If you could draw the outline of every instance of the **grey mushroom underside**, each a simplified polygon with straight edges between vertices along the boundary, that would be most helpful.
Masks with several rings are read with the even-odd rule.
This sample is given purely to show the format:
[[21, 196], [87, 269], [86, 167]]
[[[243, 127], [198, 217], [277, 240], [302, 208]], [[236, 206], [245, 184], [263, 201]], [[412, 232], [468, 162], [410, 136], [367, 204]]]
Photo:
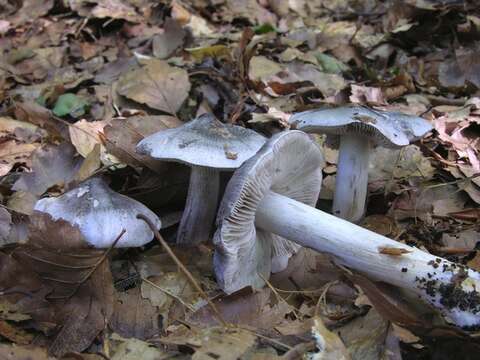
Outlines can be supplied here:
[[177, 244], [188, 245], [195, 245], [209, 241], [215, 218], [218, 203], [219, 189], [219, 171], [211, 168], [199, 166], [192, 166], [190, 181], [186, 203], [178, 231], [177, 240]]
[[371, 151], [372, 145], [371, 141], [358, 135], [349, 134], [341, 135], [336, 181], [335, 192], [332, 212], [337, 216], [352, 222], [357, 222], [364, 216], [367, 195], [368, 181], [368, 174], [369, 156]]

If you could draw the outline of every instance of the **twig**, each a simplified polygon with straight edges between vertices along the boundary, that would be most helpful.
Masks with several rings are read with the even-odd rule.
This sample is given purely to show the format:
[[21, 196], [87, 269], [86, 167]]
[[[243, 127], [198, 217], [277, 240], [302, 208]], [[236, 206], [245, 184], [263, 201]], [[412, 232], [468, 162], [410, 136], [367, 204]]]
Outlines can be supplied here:
[[137, 218], [145, 221], [150, 228], [153, 232], [156, 238], [169, 255], [191, 283], [194, 288], [199, 292], [204, 299], [209, 305], [218, 321], [224, 326], [227, 327], [228, 323], [225, 321], [213, 302], [209, 298], [190, 272], [181, 262], [176, 256], [173, 252], [170, 247], [153, 224], [147, 217], [142, 214], [137, 214]]
[[196, 309], [194, 308], [189, 304], [184, 301], [179, 297], [167, 290], [159, 286], [151, 281], [147, 279], [142, 277], [141, 280], [158, 290], [166, 294], [179, 302], [190, 310], [190, 311], [195, 312]]

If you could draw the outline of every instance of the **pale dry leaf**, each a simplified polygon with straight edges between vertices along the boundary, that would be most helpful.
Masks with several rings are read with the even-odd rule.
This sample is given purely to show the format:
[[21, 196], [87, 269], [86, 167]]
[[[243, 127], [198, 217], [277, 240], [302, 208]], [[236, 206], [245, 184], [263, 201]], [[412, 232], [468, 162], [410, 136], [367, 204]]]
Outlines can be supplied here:
[[163, 111], [170, 114], [175, 115], [178, 110], [188, 96], [191, 85], [186, 71], [177, 67], [171, 66], [166, 62], [161, 60], [151, 59], [144, 62], [142, 67], [128, 72], [121, 76], [118, 82], [117, 91], [119, 94], [155, 109]]
[[171, 18], [167, 18], [165, 22], [164, 28], [164, 32], [160, 34], [155, 35], [152, 40], [152, 48], [154, 56], [160, 59], [165, 59], [174, 53], [176, 49], [182, 45], [186, 34], [181, 25], [176, 21]]
[[388, 329], [388, 322], [382, 318], [374, 308], [371, 308], [366, 315], [355, 319], [342, 327], [335, 329], [335, 332], [340, 335], [345, 345], [352, 360], [379, 360], [384, 348], [384, 343]]
[[250, 79], [260, 81], [266, 81], [270, 77], [276, 74], [282, 70], [282, 66], [279, 64], [269, 59], [264, 56], [253, 56], [250, 61], [249, 66], [249, 73], [248, 75]]
[[20, 143], [14, 140], [8, 140], [0, 143], [0, 176], [5, 176], [16, 164], [25, 163], [29, 168], [30, 164], [30, 156], [36, 149], [40, 147], [40, 144], [36, 143], [27, 144], [25, 143]]
[[33, 194], [39, 196], [46, 192], [49, 188], [56, 185], [62, 188], [71, 181], [78, 170], [80, 166], [80, 159], [75, 157], [75, 149], [68, 143], [63, 143], [57, 146], [48, 144], [38, 149], [32, 154], [31, 163], [31, 172], [22, 174], [12, 187], [12, 190], [28, 192]]
[[195, 352], [192, 357], [192, 360], [204, 360], [212, 358], [226, 360], [236, 360], [247, 354], [248, 351], [255, 345], [256, 337], [249, 331], [238, 328], [202, 327], [198, 328], [188, 329], [183, 326], [174, 328], [176, 329], [169, 335], [160, 339], [161, 343], [168, 344], [183, 345], [192, 348]]
[[79, 154], [86, 158], [88, 155], [94, 148], [96, 144], [101, 144], [101, 140], [99, 135], [103, 130], [105, 126], [109, 124], [108, 120], [90, 122], [84, 119], [82, 119], [69, 127], [69, 131], [72, 144], [73, 144]]
[[352, 84], [351, 89], [350, 101], [354, 103], [366, 104], [386, 104], [386, 99], [382, 90], [380, 87], [373, 87], [363, 86]]
[[32, 215], [34, 206], [37, 201], [38, 201], [39, 197], [29, 192], [21, 191], [17, 191], [12, 194], [8, 200], [7, 204], [8, 208], [21, 214], [28, 215]]
[[312, 360], [350, 360], [351, 358], [344, 344], [338, 334], [327, 329], [320, 317], [316, 316], [313, 320], [312, 333], [313, 338], [315, 339], [317, 351], [313, 354], [309, 354]]
[[3, 208], [5, 207], [0, 207], [0, 245], [1, 245], [5, 244], [8, 240], [12, 224], [12, 219], [10, 214], [7, 209]]
[[467, 229], [465, 230], [461, 230], [457, 232], [451, 233], [442, 233], [442, 237], [441, 240], [444, 246], [448, 247], [472, 250], [476, 248], [477, 244], [480, 240], [480, 232], [473, 229]]
[[121, 161], [133, 167], [146, 166], [155, 172], [160, 173], [167, 168], [165, 162], [157, 161], [148, 156], [138, 154], [136, 151], [136, 146], [143, 138], [159, 131], [180, 126], [184, 123], [172, 116], [161, 115], [159, 116], [135, 116], [124, 119], [114, 119], [104, 129], [106, 148], [108, 152], [116, 157]]
[[33, 346], [18, 346], [14, 344], [0, 344], [0, 358], [3, 360], [27, 360], [31, 359], [40, 360], [53, 360], [53, 357], [48, 356], [47, 351], [45, 348]]
[[[142, 23], [143, 18], [137, 14], [133, 6], [121, 0], [98, 0], [94, 1], [88, 0], [69, 0], [68, 3], [72, 10], [77, 11], [81, 16], [97, 18], [104, 18], [123, 19], [132, 22]], [[94, 5], [92, 9], [91, 5]]]
[[146, 360], [159, 360], [171, 358], [171, 355], [149, 343], [135, 338], [124, 338], [115, 333], [110, 336], [112, 344], [111, 356], [109, 358], [112, 360], [135, 360], [139, 359]]
[[96, 144], [93, 149], [88, 155], [82, 163], [80, 167], [76, 173], [74, 177], [75, 181], [81, 182], [87, 179], [95, 173], [97, 169], [99, 169], [101, 165], [101, 144]]

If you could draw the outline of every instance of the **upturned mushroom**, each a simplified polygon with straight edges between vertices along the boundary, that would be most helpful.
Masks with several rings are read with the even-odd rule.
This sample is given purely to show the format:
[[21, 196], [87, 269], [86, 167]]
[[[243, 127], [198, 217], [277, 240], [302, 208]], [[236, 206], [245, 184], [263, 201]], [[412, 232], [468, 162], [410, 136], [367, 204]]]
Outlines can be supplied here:
[[153, 239], [153, 233], [145, 222], [136, 218], [137, 213], [142, 214], [149, 218], [158, 229], [162, 226], [160, 220], [154, 213], [141, 203], [126, 196], [117, 193], [110, 189], [101, 178], [91, 178], [73, 189], [56, 198], [47, 198], [41, 199], [36, 203], [34, 210], [50, 214], [54, 220], [61, 219], [79, 227], [80, 231], [88, 243], [95, 248], [109, 248], [123, 230], [126, 230], [114, 247], [138, 247], [144, 245]]
[[[273, 136], [256, 155], [243, 164], [234, 174], [227, 187], [221, 204], [217, 221], [218, 228], [214, 238], [215, 248], [214, 264], [217, 280], [225, 293], [231, 293], [250, 285], [258, 288], [265, 281], [261, 278], [269, 276], [268, 254], [273, 242], [278, 239], [274, 234], [309, 248], [332, 255], [336, 262], [362, 273], [370, 277], [411, 291], [440, 310], [448, 320], [460, 326], [480, 325], [480, 274], [466, 267], [395, 241], [305, 204], [301, 199], [307, 199], [320, 190], [319, 168], [323, 161], [321, 151], [308, 135], [299, 131], [288, 131]], [[402, 252], [402, 256], [392, 256], [382, 253], [382, 248], [395, 248]]]
[[177, 237], [177, 243], [187, 245], [194, 245], [207, 241], [210, 237], [218, 203], [219, 189], [219, 172], [223, 170], [233, 170], [239, 167], [245, 161], [257, 152], [267, 139], [252, 130], [229, 124], [223, 124], [210, 114], [204, 114], [180, 127], [164, 130], [149, 136], [142, 140], [137, 146], [137, 153], [148, 155], [158, 160], [179, 162], [191, 166], [190, 181], [186, 204], [180, 224]]
[[369, 158], [372, 148], [377, 145], [389, 148], [401, 148], [422, 137], [433, 128], [424, 118], [404, 114], [399, 112], [391, 112], [375, 110], [357, 105], [328, 109], [317, 109], [294, 114], [289, 121], [293, 128], [312, 133], [320, 133], [340, 137], [339, 155], [332, 213], [340, 217], [353, 222], [357, 222], [364, 216], [367, 195]]

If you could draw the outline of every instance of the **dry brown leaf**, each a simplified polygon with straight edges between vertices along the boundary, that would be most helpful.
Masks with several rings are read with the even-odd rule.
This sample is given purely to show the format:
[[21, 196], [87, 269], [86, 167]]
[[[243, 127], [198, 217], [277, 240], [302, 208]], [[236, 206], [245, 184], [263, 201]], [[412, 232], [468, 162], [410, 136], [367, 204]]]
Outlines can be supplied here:
[[40, 144], [36, 143], [31, 144], [19, 143], [14, 140], [8, 140], [0, 143], [0, 176], [3, 176], [9, 173], [12, 168], [17, 164], [23, 163], [30, 167], [30, 156], [36, 149], [40, 147]]
[[313, 354], [310, 355], [312, 360], [350, 360], [351, 358], [344, 344], [338, 334], [331, 331], [326, 328], [321, 318], [317, 316], [313, 318], [312, 335], [316, 342], [317, 351]]
[[155, 35], [152, 40], [152, 48], [154, 56], [160, 59], [165, 59], [175, 52], [176, 49], [182, 45], [186, 34], [181, 25], [176, 21], [171, 18], [167, 18], [164, 25], [164, 32], [161, 34]]
[[0, 207], [0, 246], [6, 243], [8, 239], [10, 232], [12, 224], [12, 218], [8, 210], [3, 207]]
[[195, 352], [192, 357], [192, 360], [204, 360], [212, 358], [226, 360], [236, 360], [242, 357], [255, 345], [256, 337], [249, 331], [238, 328], [205, 327], [188, 329], [184, 326], [180, 326], [173, 329], [174, 331], [167, 336], [160, 339], [160, 343], [167, 344], [183, 345], [189, 347]]
[[171, 66], [166, 62], [160, 60], [152, 59], [144, 62], [142, 67], [128, 72], [121, 76], [118, 82], [117, 91], [119, 94], [131, 99], [140, 103], [145, 104], [154, 109], [160, 110], [170, 114], [175, 115], [187, 97], [191, 87], [187, 72], [183, 69]]
[[0, 358], [3, 360], [29, 360], [33, 359], [38, 360], [53, 360], [53, 358], [48, 356], [46, 349], [40, 347], [22, 346], [10, 345], [4, 344], [0, 344]]
[[31, 123], [45, 130], [54, 138], [62, 138], [66, 140], [69, 140], [67, 127], [62, 123], [54, 119], [51, 111], [32, 101], [16, 102], [15, 104], [14, 113], [17, 120]]
[[49, 348], [49, 352], [54, 355], [60, 356], [70, 352], [80, 352], [86, 349], [104, 328], [112, 313], [113, 307], [113, 283], [108, 262], [103, 256], [103, 251], [89, 248], [87, 243], [83, 238], [78, 228], [62, 220], [53, 221], [49, 215], [36, 212], [31, 218], [31, 228], [29, 241], [26, 245], [17, 247], [14, 252], [13, 256], [21, 261], [23, 265], [38, 274], [44, 287], [53, 289], [47, 296], [55, 312], [49, 321], [61, 326]]
[[[94, 1], [88, 0], [80, 0], [76, 1], [70, 1], [69, 4], [73, 11], [77, 11], [80, 15], [101, 18], [123, 19], [132, 22], [142, 22], [142, 17], [136, 13], [135, 8], [131, 5], [120, 0], [98, 0]], [[92, 9], [91, 5], [94, 5]]]
[[29, 192], [35, 195], [39, 196], [46, 192], [50, 187], [57, 186], [61, 189], [70, 182], [80, 167], [80, 159], [75, 159], [75, 149], [68, 143], [63, 143], [57, 146], [48, 144], [38, 149], [32, 154], [31, 163], [31, 168], [32, 172], [22, 174], [12, 187], [13, 190]]
[[87, 157], [89, 153], [93, 150], [96, 144], [101, 144], [101, 140], [98, 133], [101, 133], [106, 125], [110, 122], [106, 120], [102, 121], [87, 122], [89, 121], [83, 119], [70, 126], [69, 130], [71, 142], [76, 148], [77, 152], [85, 158]]
[[157, 360], [168, 359], [172, 357], [172, 355], [147, 342], [133, 338], [124, 338], [115, 333], [110, 336], [111, 342], [111, 355], [108, 359], [115, 360]]
[[140, 288], [138, 287], [126, 291], [117, 293], [115, 301], [113, 315], [109, 326], [117, 333], [124, 337], [129, 338], [133, 337], [142, 340], [149, 339], [161, 331], [163, 325], [161, 315], [155, 306], [147, 299], [142, 298]]
[[0, 320], [0, 335], [5, 338], [14, 343], [21, 345], [26, 345], [31, 344], [35, 336], [33, 334], [29, 333], [24, 330], [20, 327], [3, 320]]
[[[214, 302], [225, 321], [236, 324], [249, 325], [258, 329], [263, 329], [271, 331], [274, 326], [280, 324], [284, 319], [285, 315], [293, 310], [291, 306], [284, 301], [281, 301], [274, 296], [269, 288], [265, 288], [254, 293], [248, 290], [242, 291], [219, 299]], [[188, 320], [200, 326], [204, 326], [207, 324], [214, 325], [218, 323], [215, 317], [208, 306], [204, 306], [193, 314], [187, 316]]]
[[164, 162], [153, 160], [150, 156], [141, 155], [136, 152], [136, 146], [144, 137], [163, 130], [180, 126], [184, 123], [172, 116], [161, 115], [163, 116], [136, 116], [125, 119], [126, 120], [116, 119], [112, 120], [109, 125], [105, 126], [104, 130], [106, 146], [107, 151], [112, 154], [120, 160], [128, 165], [135, 167], [142, 166], [146, 166], [157, 173], [161, 173], [167, 169], [168, 165]]
[[82, 182], [94, 174], [97, 169], [101, 166], [101, 144], [96, 144], [93, 149], [88, 155], [82, 163], [80, 167], [75, 175], [74, 180], [78, 182]]

